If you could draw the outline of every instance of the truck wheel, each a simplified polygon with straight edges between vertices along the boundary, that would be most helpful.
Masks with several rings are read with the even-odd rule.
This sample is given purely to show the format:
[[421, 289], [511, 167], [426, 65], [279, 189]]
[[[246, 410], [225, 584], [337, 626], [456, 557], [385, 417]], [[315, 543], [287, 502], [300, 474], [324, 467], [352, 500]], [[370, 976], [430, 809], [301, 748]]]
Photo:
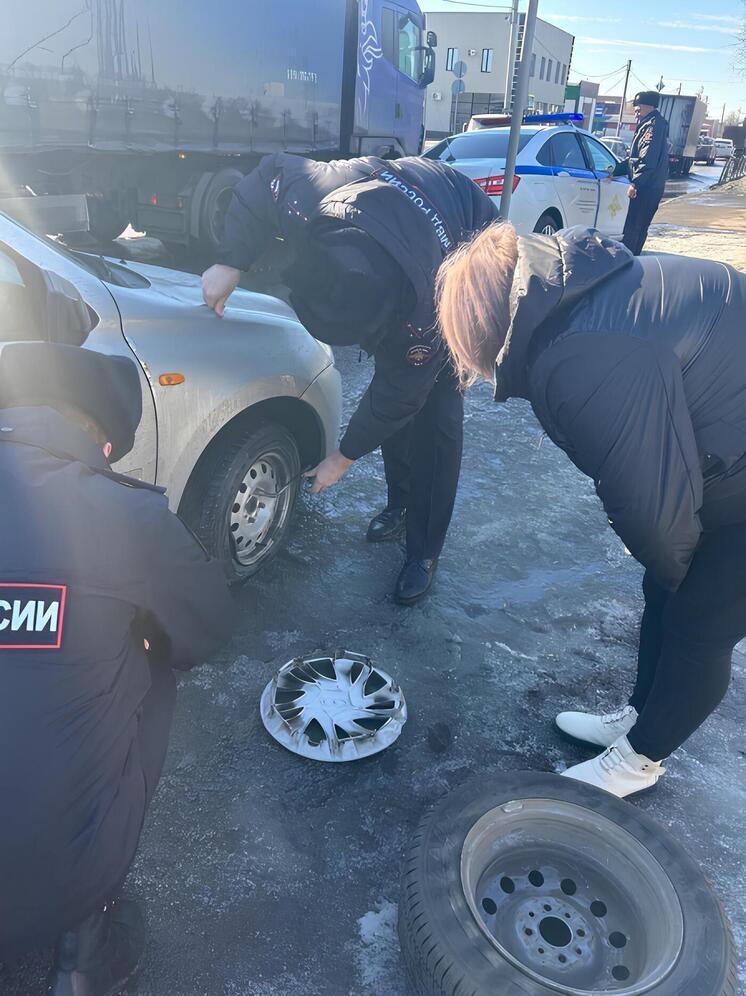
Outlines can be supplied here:
[[226, 213], [231, 202], [234, 186], [243, 179], [243, 174], [239, 170], [232, 168], [225, 168], [216, 172], [206, 189], [200, 209], [199, 236], [199, 249], [211, 257], [216, 253], [222, 237]]
[[560, 226], [558, 224], [556, 218], [553, 214], [547, 212], [540, 217], [534, 228], [534, 233], [549, 235], [553, 235], [558, 231]]
[[296, 441], [286, 428], [280, 424], [259, 422], [230, 435], [218, 444], [201, 467], [182, 504], [181, 514], [212, 555], [229, 565], [229, 577], [236, 584], [253, 576], [276, 554], [287, 534], [299, 488], [300, 458]]
[[735, 947], [721, 906], [699, 868], [671, 836], [638, 808], [583, 783], [545, 773], [515, 772], [487, 776], [450, 794], [422, 823], [406, 858], [399, 909], [399, 933], [403, 955], [417, 996], [493, 996], [515, 992], [527, 996], [602, 996], [618, 992], [624, 996], [737, 996]]

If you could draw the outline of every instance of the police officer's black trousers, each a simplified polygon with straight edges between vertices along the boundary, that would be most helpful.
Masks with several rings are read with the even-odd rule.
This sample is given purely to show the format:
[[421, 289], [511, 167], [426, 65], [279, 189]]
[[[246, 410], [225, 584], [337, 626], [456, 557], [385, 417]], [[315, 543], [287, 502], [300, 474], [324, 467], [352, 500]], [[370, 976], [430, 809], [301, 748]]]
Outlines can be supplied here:
[[638, 191], [637, 196], [629, 201], [628, 212], [623, 231], [623, 244], [635, 255], [639, 255], [643, 249], [648, 233], [649, 226], [656, 212], [663, 193], [663, 189], [655, 189], [651, 191], [643, 189]]
[[641, 715], [628, 738], [634, 750], [656, 761], [668, 756], [691, 736], [722, 700], [728, 688], [733, 647], [746, 635], [746, 523], [720, 529], [706, 536], [695, 555], [685, 580], [675, 594], [661, 588], [647, 571], [643, 583], [645, 603], [640, 635], [637, 682], [630, 702]]
[[406, 542], [408, 559], [436, 559], [440, 555], [452, 515], [459, 479], [463, 441], [463, 396], [449, 363], [438, 377], [423, 408], [412, 421], [381, 445], [388, 489], [388, 508], [407, 508]]

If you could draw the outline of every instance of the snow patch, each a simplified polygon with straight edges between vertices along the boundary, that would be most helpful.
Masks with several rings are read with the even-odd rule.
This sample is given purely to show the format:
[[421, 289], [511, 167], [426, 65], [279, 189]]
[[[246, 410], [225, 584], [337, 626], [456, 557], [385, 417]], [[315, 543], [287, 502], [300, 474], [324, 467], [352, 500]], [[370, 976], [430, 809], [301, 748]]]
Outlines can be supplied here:
[[397, 905], [385, 899], [379, 899], [375, 909], [364, 914], [358, 921], [358, 929], [361, 945], [357, 950], [355, 956], [356, 966], [364, 992], [377, 995], [386, 992], [392, 992], [391, 980], [398, 975], [398, 967], [399, 949], [397, 931]]

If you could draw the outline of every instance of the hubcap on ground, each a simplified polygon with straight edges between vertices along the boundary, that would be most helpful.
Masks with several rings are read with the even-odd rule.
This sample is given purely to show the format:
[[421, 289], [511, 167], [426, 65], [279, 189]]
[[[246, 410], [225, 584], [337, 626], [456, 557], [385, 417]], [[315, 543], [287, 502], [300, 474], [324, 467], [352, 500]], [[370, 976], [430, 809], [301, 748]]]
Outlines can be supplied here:
[[230, 510], [229, 525], [235, 559], [241, 566], [251, 566], [263, 556], [284, 524], [290, 509], [292, 497], [288, 484], [290, 477], [288, 464], [279, 452], [265, 453], [251, 465], [238, 488]]
[[639, 996], [664, 979], [676, 963], [683, 941], [683, 918], [679, 902], [668, 876], [650, 852], [622, 827], [583, 807], [555, 800], [527, 799], [507, 803], [487, 813], [472, 828], [462, 848], [461, 879], [467, 903], [482, 932], [501, 954], [531, 977], [567, 996], [613, 993], [617, 996]]

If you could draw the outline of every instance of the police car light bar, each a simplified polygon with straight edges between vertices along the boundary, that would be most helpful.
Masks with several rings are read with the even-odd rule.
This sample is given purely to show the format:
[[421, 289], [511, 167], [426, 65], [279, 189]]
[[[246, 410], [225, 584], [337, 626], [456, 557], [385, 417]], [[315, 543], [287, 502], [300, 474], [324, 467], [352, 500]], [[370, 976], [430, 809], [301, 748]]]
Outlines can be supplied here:
[[548, 114], [535, 114], [525, 115], [523, 119], [525, 124], [554, 123], [564, 123], [581, 122], [585, 119], [582, 114], [575, 112], [559, 112]]

